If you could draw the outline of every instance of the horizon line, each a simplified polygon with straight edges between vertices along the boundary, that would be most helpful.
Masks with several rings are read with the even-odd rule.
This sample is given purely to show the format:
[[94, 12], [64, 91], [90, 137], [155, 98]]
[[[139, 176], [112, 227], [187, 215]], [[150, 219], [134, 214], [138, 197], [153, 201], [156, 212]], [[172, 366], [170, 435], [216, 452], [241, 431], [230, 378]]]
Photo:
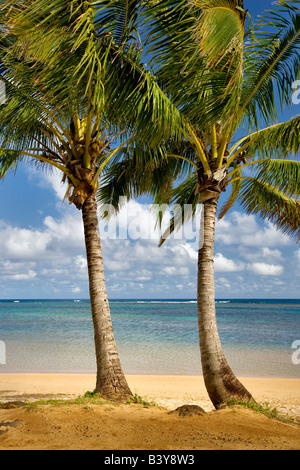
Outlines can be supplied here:
[[[0, 297], [0, 302], [5, 301], [13, 301], [11, 302], [20, 301], [29, 301], [33, 300], [44, 301], [90, 301], [90, 298], [76, 298], [72, 297], [68, 298], [19, 298], [15, 297], [13, 298], [9, 298], [1, 299]], [[192, 301], [197, 301], [197, 298], [169, 297], [171, 298], [139, 298], [136, 297], [132, 298], [112, 298], [107, 300], [112, 301], [169, 301], [173, 300]], [[255, 298], [251, 297], [247, 298], [247, 297], [242, 298], [226, 297], [222, 298], [217, 297], [219, 298], [215, 298], [215, 301], [224, 300], [238, 300], [242, 301], [243, 300], [267, 300], [271, 301], [280, 300], [300, 300], [300, 298], [267, 298], [259, 297]]]

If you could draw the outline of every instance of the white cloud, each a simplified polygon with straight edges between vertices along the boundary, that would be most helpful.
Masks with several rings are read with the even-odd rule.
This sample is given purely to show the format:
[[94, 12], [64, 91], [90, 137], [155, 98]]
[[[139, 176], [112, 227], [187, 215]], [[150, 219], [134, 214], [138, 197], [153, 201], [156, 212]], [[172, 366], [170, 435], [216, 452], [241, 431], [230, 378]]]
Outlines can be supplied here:
[[76, 211], [75, 213], [70, 213], [62, 217], [61, 219], [56, 221], [53, 217], [47, 216], [44, 220], [44, 224], [46, 228], [46, 233], [51, 237], [51, 241], [55, 243], [61, 243], [67, 251], [68, 248], [74, 249], [75, 248], [82, 249], [84, 241], [84, 236], [83, 225], [81, 217], [81, 213]]
[[74, 287], [70, 290], [74, 293], [79, 293], [81, 291], [80, 287]]
[[239, 271], [243, 270], [245, 266], [244, 263], [240, 262], [236, 262], [232, 260], [227, 258], [221, 253], [217, 253], [215, 256], [214, 262], [215, 266], [215, 272], [230, 272]]
[[79, 255], [74, 258], [74, 263], [76, 267], [79, 271], [83, 270], [85, 271], [87, 267], [87, 261], [85, 257], [81, 255]]
[[32, 230], [14, 227], [2, 224], [2, 230], [0, 230], [0, 257], [2, 253], [7, 258], [11, 260], [29, 260], [37, 257], [46, 250], [51, 238], [49, 234], [47, 233], [36, 230]]
[[261, 249], [262, 253], [262, 257], [266, 259], [273, 260], [283, 260], [282, 254], [280, 250], [276, 249], [273, 249], [273, 250], [267, 247], [264, 247]]
[[107, 270], [108, 271], [116, 272], [123, 271], [129, 271], [132, 267], [131, 262], [125, 259], [121, 259], [118, 261], [116, 260], [106, 259], [105, 263], [105, 267]]
[[223, 277], [221, 277], [217, 280], [219, 281], [216, 281], [216, 286], [217, 284], [219, 288], [224, 289], [224, 288], [226, 289], [230, 289], [231, 287], [231, 283], [228, 281], [229, 280]]
[[[66, 205], [65, 210], [57, 217], [45, 215], [41, 229], [14, 227], [0, 222], [0, 281], [5, 279], [5, 287], [0, 288], [0, 299], [8, 289], [16, 289], [16, 283], [23, 280], [32, 280], [40, 296], [48, 297], [51, 292], [57, 297], [67, 297], [80, 292], [81, 296], [88, 297], [88, 280], [83, 228], [80, 212]], [[184, 239], [167, 240], [163, 247], [158, 247], [159, 231], [154, 228], [154, 216], [150, 205], [143, 205], [131, 200], [127, 208], [127, 216], [117, 222], [123, 225], [122, 229], [126, 229], [126, 220], [129, 220], [129, 235], [137, 234], [140, 226], [141, 238], [137, 240], [109, 238], [102, 240], [105, 274], [108, 288], [120, 297], [127, 295], [139, 296], [142, 289], [150, 295], [160, 292], [170, 291], [176, 284], [185, 286], [185, 295], [195, 296], [196, 282], [197, 250]], [[105, 226], [105, 221], [99, 220], [101, 235]], [[171, 287], [167, 277], [172, 277]], [[137, 228], [136, 233], [134, 226], [138, 221]]]
[[28, 270], [27, 272], [15, 274], [4, 276], [5, 279], [8, 279], [14, 281], [20, 281], [31, 280], [37, 277], [37, 273], [31, 270]]
[[162, 271], [168, 275], [173, 276], [188, 276], [189, 274], [189, 269], [186, 267], [179, 267], [171, 266], [167, 266], [163, 268]]
[[248, 215], [237, 212], [234, 212], [225, 218], [218, 221], [216, 225], [216, 241], [221, 242], [226, 245], [238, 245], [250, 247], [266, 247], [281, 246], [290, 244], [289, 238], [281, 233], [269, 222], [263, 222], [260, 226], [257, 222], [257, 220], [254, 215]]
[[283, 257], [281, 251], [277, 249], [271, 249], [268, 247], [262, 247], [254, 248], [256, 247], [251, 247], [239, 246], [238, 251], [239, 255], [248, 260], [252, 262], [268, 262], [272, 264], [277, 261], [283, 261]]
[[249, 266], [249, 269], [256, 274], [261, 275], [272, 276], [276, 276], [282, 274], [284, 270], [284, 268], [282, 265], [278, 265], [263, 263], [256, 262]]
[[59, 201], [62, 202], [66, 193], [68, 187], [66, 183], [62, 184], [62, 175], [60, 171], [54, 168], [47, 171], [43, 171], [38, 168], [34, 170], [31, 166], [30, 168], [25, 167], [25, 170], [27, 173], [29, 181], [34, 181], [34, 183], [43, 188], [46, 186], [52, 189], [55, 193]]
[[[151, 204], [141, 204], [137, 201], [130, 201], [121, 210], [118, 216], [111, 219], [110, 224], [100, 219], [100, 230], [108, 291], [115, 297], [142, 297], [171, 296], [181, 289], [181, 296], [196, 297], [198, 245], [198, 233], [199, 225], [190, 222], [184, 225], [182, 232], [177, 232], [159, 248], [158, 243], [161, 233], [155, 226], [155, 218]], [[47, 293], [54, 292], [56, 297], [67, 296], [78, 293], [83, 297], [88, 297], [88, 281], [82, 220], [81, 213], [73, 207], [61, 202], [66, 190], [61, 184], [59, 174], [41, 175], [39, 179], [50, 186], [54, 191], [59, 200], [57, 217], [47, 215], [45, 208], [43, 223], [40, 228], [16, 227], [0, 222], [0, 293], [8, 292], [9, 286], [21, 286], [23, 280], [27, 280], [37, 287], [36, 292], [47, 297]], [[216, 224], [216, 242], [215, 269], [216, 273], [228, 273], [229, 280], [224, 278], [218, 279], [215, 286], [239, 293], [241, 289], [241, 282], [237, 277], [239, 272], [243, 271], [247, 288], [254, 285], [251, 281], [255, 274], [270, 276], [266, 281], [273, 282], [275, 277], [283, 274], [286, 254], [284, 250], [289, 244], [288, 238], [282, 235], [269, 223], [258, 224], [256, 217], [234, 212]], [[167, 209], [162, 230], [166, 228], [171, 213]], [[296, 253], [296, 259], [300, 261], [300, 249]], [[280, 277], [277, 283], [279, 289], [282, 281]], [[258, 281], [255, 289], [262, 289]], [[121, 240], [116, 236], [121, 234]]]
[[[51, 217], [45, 217], [42, 229], [16, 227], [0, 222], [0, 297], [9, 296], [8, 291], [14, 298], [16, 294], [25, 298], [30, 296], [27, 285], [24, 281], [31, 281], [32, 296], [48, 298], [53, 291], [58, 297], [68, 295], [68, 288], [71, 296], [71, 283], [78, 277], [85, 287], [87, 283], [87, 275], [84, 271], [84, 244], [81, 220], [68, 214], [58, 220]], [[77, 268], [74, 270], [74, 263]]]
[[197, 261], [198, 259], [198, 254], [197, 252], [190, 244], [186, 243], [183, 245], [181, 245], [186, 251], [188, 254], [190, 259], [194, 261]]

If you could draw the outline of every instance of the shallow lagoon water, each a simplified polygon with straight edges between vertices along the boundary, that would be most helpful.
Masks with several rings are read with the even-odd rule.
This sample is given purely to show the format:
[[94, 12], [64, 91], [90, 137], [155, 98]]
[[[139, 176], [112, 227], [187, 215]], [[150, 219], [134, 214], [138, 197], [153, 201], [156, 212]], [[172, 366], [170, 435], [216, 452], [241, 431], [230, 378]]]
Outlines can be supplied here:
[[[10, 301], [0, 301], [0, 341], [4, 341], [6, 346], [6, 364], [0, 364], [0, 372], [35, 372], [92, 373], [96, 371], [93, 337], [93, 329], [89, 301], [77, 299], [71, 300], [27, 300], [15, 299]], [[128, 374], [202, 375], [199, 347], [197, 319], [197, 305], [195, 300], [122, 300], [110, 302], [114, 331], [124, 371]], [[216, 302], [218, 326], [223, 347], [229, 363], [236, 374], [242, 376], [281, 377], [291, 377], [300, 378], [300, 365], [292, 362], [292, 354], [296, 351], [292, 347], [293, 342], [300, 339], [300, 301], [294, 300], [221, 300]]]

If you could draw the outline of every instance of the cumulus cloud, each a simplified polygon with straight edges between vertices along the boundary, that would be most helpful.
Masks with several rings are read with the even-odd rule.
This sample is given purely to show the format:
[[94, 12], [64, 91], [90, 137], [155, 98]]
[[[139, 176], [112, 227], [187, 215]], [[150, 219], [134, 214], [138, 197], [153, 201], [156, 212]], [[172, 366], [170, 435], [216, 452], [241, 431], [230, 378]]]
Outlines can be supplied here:
[[21, 281], [30, 280], [34, 279], [37, 275], [37, 273], [36, 272], [32, 270], [28, 270], [27, 272], [21, 273], [16, 274], [4, 275], [4, 279], [12, 280], [17, 281]]
[[257, 249], [253, 248], [249, 249], [249, 247], [240, 246], [238, 253], [244, 258], [252, 262], [265, 262], [272, 263], [284, 260], [282, 253], [279, 249], [272, 249], [268, 247], [258, 247]]
[[171, 266], [167, 266], [163, 268], [162, 271], [168, 275], [173, 276], [188, 276], [189, 274], [189, 269], [186, 267], [179, 267]]
[[17, 295], [25, 298], [29, 295], [29, 288], [32, 296], [37, 298], [50, 296], [54, 293], [60, 293], [63, 297], [67, 292], [71, 293], [75, 278], [85, 279], [87, 275], [80, 275], [84, 266], [84, 245], [81, 219], [75, 216], [68, 214], [55, 221], [52, 217], [44, 218], [43, 225], [40, 229], [31, 228], [15, 227], [5, 223], [0, 223], [0, 276], [1, 286], [0, 297], [5, 295], [9, 296], [9, 291], [13, 297]]
[[215, 271], [218, 272], [232, 272], [244, 270], [245, 264], [241, 262], [236, 262], [232, 260], [227, 258], [221, 253], [217, 253], [215, 256], [214, 260], [215, 266]]
[[62, 184], [62, 179], [61, 172], [54, 168], [50, 170], [46, 171], [42, 171], [38, 168], [34, 169], [31, 166], [29, 170], [26, 166], [25, 170], [27, 173], [29, 181], [34, 181], [34, 183], [43, 188], [48, 187], [53, 191], [60, 202], [63, 201], [65, 195], [68, 187], [66, 183]]
[[[45, 216], [40, 229], [16, 227], [0, 222], [0, 280], [5, 280], [5, 287], [15, 289], [23, 282], [31, 282], [31, 288], [39, 291], [38, 297], [45, 296], [70, 296], [78, 294], [88, 297], [88, 279], [82, 220], [80, 212], [66, 205], [65, 210], [56, 218], [52, 216]], [[116, 219], [117, 233], [111, 232], [114, 236], [101, 237], [106, 278], [109, 291], [118, 292], [120, 297], [134, 293], [139, 296], [142, 289], [149, 294], [171, 290], [169, 285], [186, 285], [185, 294], [194, 297], [196, 285], [197, 244], [189, 243], [186, 239], [176, 238], [166, 241], [162, 247], [157, 247], [161, 233], [155, 226], [155, 220], [151, 205], [143, 205], [131, 200], [127, 205], [125, 218], [125, 207]], [[106, 226], [105, 221], [99, 219], [101, 236]], [[126, 233], [124, 239], [119, 237], [119, 233]], [[25, 284], [21, 285], [25, 293]], [[171, 281], [166, 281], [169, 277]]]
[[[130, 201], [124, 205], [119, 214], [111, 218], [109, 222], [100, 220], [100, 226], [106, 279], [108, 292], [115, 298], [173, 297], [177, 295], [196, 298], [198, 245], [199, 217], [194, 223], [190, 222], [186, 224], [159, 248], [158, 243], [161, 233], [156, 224], [156, 219], [151, 204], [142, 204], [137, 201]], [[41, 181], [49, 185], [59, 200], [57, 216], [45, 214], [39, 227], [16, 227], [0, 221], [0, 274], [1, 288], [0, 297], [8, 296], [12, 293], [24, 291], [23, 298], [30, 291], [34, 297], [71, 297], [76, 294], [88, 298], [88, 278], [81, 213], [71, 206], [60, 203], [67, 189], [61, 185], [60, 176], [54, 173], [50, 175], [41, 176]], [[282, 235], [269, 223], [258, 223], [257, 218], [237, 212], [233, 212], [216, 224], [216, 251], [215, 260], [216, 286], [223, 294], [226, 290], [237, 294], [262, 291], [262, 287], [257, 280], [257, 275], [266, 276], [264, 287], [270, 289], [276, 284], [277, 288], [285, 288], [284, 279], [275, 277], [285, 275], [284, 264], [290, 244], [288, 238]], [[166, 228], [171, 212], [167, 208], [162, 229]], [[300, 261], [300, 249], [293, 258], [294, 262]], [[238, 276], [242, 271], [245, 281]]]
[[81, 290], [80, 287], [72, 287], [71, 290], [73, 293], [80, 293]]
[[217, 286], [222, 289], [230, 289], [232, 286], [230, 282], [228, 281], [229, 280], [223, 277], [220, 277], [216, 283], [216, 287]]
[[[134, 200], [124, 202], [126, 198], [122, 198], [121, 207], [120, 211], [115, 216], [112, 212], [110, 219], [101, 221], [101, 235], [102, 240], [107, 240], [118, 239], [123, 240], [127, 239], [132, 241], [141, 240], [152, 240], [158, 242], [165, 231], [168, 227], [171, 216], [172, 216], [170, 208], [166, 208], [163, 212], [162, 227], [158, 226], [157, 220], [158, 208], [155, 209], [152, 204], [142, 204]], [[199, 210], [194, 220], [189, 220], [170, 235], [167, 239], [185, 241], [191, 243], [196, 243], [199, 237], [200, 219], [201, 210]], [[112, 209], [107, 206], [108, 213]]]
[[259, 225], [254, 215], [248, 215], [234, 211], [225, 219], [221, 219], [216, 225], [216, 240], [226, 245], [238, 245], [250, 247], [270, 247], [286, 245], [291, 243], [289, 238], [285, 235], [281, 233], [269, 222], [265, 222]]
[[284, 269], [283, 265], [278, 265], [263, 263], [256, 262], [249, 266], [249, 269], [254, 273], [259, 275], [272, 276], [277, 276], [283, 273]]
[[0, 231], [0, 253], [5, 254], [5, 258], [16, 260], [31, 260], [43, 253], [50, 241], [50, 237], [48, 233], [42, 232], [38, 230], [33, 230], [9, 226], [9, 225], [2, 223]]

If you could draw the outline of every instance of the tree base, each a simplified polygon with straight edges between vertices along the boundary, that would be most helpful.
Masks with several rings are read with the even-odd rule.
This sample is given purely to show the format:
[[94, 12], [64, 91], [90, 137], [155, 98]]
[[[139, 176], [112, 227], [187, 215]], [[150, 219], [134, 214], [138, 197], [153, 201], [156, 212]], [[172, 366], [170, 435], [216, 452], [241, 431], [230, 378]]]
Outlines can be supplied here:
[[251, 394], [238, 379], [232, 371], [224, 356], [223, 358], [221, 370], [217, 373], [207, 375], [207, 370], [204, 374], [204, 378], [209, 396], [215, 408], [219, 409], [233, 402], [243, 402], [247, 403], [251, 402], [256, 403], [255, 400]]
[[108, 400], [114, 402], [119, 402], [124, 403], [128, 401], [133, 395], [125, 379], [121, 378], [119, 379], [114, 376], [114, 377], [104, 381], [102, 379], [101, 383], [97, 383], [95, 391]]

